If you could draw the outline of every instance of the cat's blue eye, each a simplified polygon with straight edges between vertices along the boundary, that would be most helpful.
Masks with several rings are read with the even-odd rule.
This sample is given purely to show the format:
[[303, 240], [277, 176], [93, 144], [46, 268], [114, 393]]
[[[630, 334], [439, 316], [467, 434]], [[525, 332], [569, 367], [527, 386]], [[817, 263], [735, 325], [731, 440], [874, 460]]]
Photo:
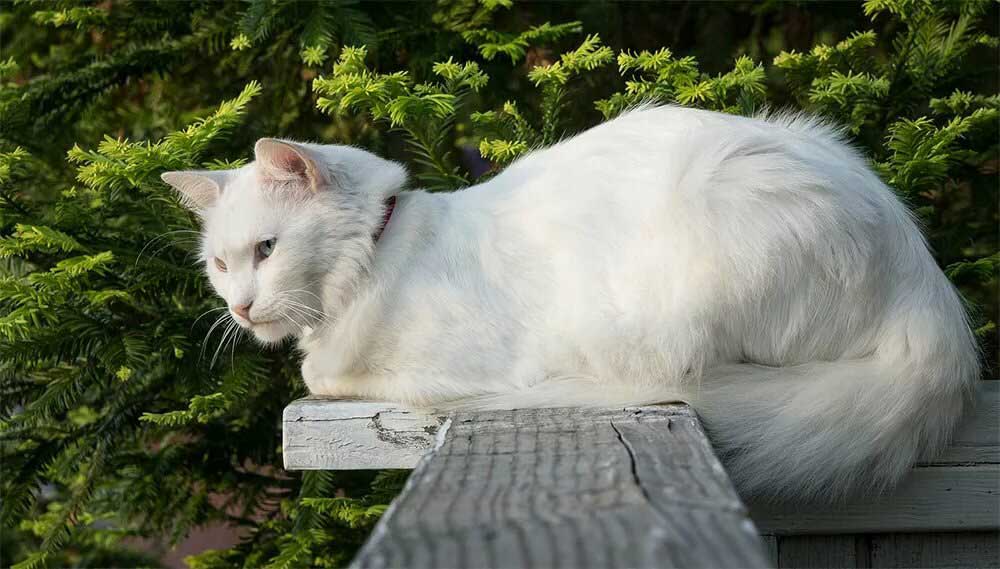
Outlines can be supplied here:
[[257, 243], [256, 248], [256, 252], [258, 260], [264, 259], [270, 256], [273, 251], [275, 241], [274, 237], [270, 239], [264, 240]]

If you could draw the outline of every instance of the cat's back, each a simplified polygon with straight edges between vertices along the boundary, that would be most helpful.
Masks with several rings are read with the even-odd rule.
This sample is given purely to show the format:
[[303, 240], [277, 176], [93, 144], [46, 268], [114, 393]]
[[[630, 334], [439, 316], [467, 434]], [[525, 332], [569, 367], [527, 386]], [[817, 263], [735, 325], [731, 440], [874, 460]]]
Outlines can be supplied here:
[[[856, 277], [855, 267], [868, 267], [921, 249], [921, 237], [907, 210], [837, 130], [805, 115], [775, 115], [751, 118], [673, 106], [640, 107], [553, 146], [525, 156], [494, 179], [459, 196], [462, 215], [485, 239], [467, 238], [466, 242], [497, 243], [535, 259], [562, 276], [558, 281], [600, 278], [615, 290], [662, 287], [672, 266], [702, 273], [705, 281], [719, 280], [718, 268], [744, 275], [750, 289], [776, 275], [775, 259], [797, 259], [781, 267], [812, 262], [811, 270], [843, 279]], [[544, 249], [545, 256], [527, 254]]]
[[874, 222], [885, 213], [906, 216], [898, 201], [836, 129], [808, 115], [779, 113], [758, 117], [746, 117], [669, 105], [639, 107], [552, 146], [524, 156], [487, 183], [462, 193], [463, 205], [487, 207], [493, 217], [516, 216], [520, 222], [575, 224], [585, 226], [595, 223], [625, 227], [703, 215], [717, 215], [736, 209], [795, 205], [830, 211], [849, 220]]
[[751, 187], [753, 176], [770, 173], [780, 166], [821, 181], [836, 192], [856, 190], [867, 193], [878, 190], [879, 182], [858, 152], [849, 146], [840, 131], [821, 120], [801, 113], [774, 113], [748, 117], [671, 105], [645, 105], [625, 112], [613, 119], [545, 148], [533, 151], [516, 161], [495, 178], [483, 185], [482, 190], [512, 198], [522, 197], [541, 207], [548, 197], [556, 200], [571, 196], [576, 200], [599, 199], [606, 191], [628, 198], [656, 197], [667, 191], [683, 191], [697, 187], [698, 192], [712, 192], [713, 186], [698, 183], [725, 170], [740, 175]]

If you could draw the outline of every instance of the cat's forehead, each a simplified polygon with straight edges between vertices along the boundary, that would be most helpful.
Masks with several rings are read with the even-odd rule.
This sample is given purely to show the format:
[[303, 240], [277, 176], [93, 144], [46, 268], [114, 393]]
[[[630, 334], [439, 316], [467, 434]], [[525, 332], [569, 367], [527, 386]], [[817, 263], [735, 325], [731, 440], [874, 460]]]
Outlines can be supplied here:
[[234, 174], [226, 183], [217, 202], [207, 213], [204, 227], [209, 246], [230, 247], [238, 247], [246, 243], [256, 241], [262, 234], [275, 231], [283, 217], [287, 215], [288, 205], [276, 192], [261, 185], [251, 168], [244, 168]]

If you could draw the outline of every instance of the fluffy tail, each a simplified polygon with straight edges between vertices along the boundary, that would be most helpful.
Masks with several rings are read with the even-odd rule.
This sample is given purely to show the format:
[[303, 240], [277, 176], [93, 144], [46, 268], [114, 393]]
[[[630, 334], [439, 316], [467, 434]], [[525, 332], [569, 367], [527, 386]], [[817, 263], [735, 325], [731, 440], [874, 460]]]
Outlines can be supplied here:
[[715, 446], [743, 497], [782, 499], [836, 499], [855, 491], [881, 492], [898, 481], [921, 455], [937, 452], [948, 440], [979, 374], [979, 356], [958, 296], [942, 276], [929, 291], [898, 300], [870, 356], [863, 359], [814, 362], [786, 367], [734, 364], [706, 369], [698, 385], [648, 386], [608, 385], [581, 377], [544, 382], [525, 392], [485, 396], [456, 402], [448, 407], [487, 409], [556, 406], [625, 406], [674, 401], [691, 402], [702, 418]]
[[935, 453], [948, 441], [979, 374], [979, 355], [957, 294], [942, 276], [930, 292], [914, 293], [896, 303], [871, 355], [864, 359], [809, 363], [791, 367], [774, 368], [752, 365], [735, 365], [712, 369], [703, 380], [702, 389], [691, 398], [742, 495], [775, 498], [837, 498], [856, 490], [880, 492], [897, 482], [920, 456]]

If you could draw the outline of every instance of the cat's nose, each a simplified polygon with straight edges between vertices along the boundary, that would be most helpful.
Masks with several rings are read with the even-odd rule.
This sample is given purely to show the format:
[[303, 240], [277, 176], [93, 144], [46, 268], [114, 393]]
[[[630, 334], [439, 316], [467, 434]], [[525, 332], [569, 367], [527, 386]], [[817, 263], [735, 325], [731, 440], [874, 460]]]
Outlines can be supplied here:
[[249, 312], [253, 302], [241, 305], [232, 305], [230, 308], [233, 312], [249, 322], [252, 322], [250, 316]]

